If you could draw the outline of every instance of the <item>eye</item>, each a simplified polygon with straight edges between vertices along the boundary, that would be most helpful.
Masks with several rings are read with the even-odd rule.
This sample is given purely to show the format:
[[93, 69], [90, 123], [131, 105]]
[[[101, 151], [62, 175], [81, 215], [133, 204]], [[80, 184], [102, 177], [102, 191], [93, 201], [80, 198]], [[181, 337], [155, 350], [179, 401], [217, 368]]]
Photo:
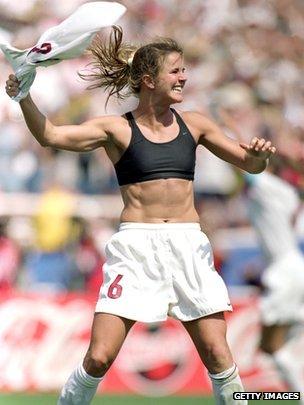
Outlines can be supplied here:
[[184, 68], [178, 69], [180, 68], [175, 68], [177, 69], [174, 69], [169, 73], [176, 74], [180, 72], [185, 73], [186, 69]]

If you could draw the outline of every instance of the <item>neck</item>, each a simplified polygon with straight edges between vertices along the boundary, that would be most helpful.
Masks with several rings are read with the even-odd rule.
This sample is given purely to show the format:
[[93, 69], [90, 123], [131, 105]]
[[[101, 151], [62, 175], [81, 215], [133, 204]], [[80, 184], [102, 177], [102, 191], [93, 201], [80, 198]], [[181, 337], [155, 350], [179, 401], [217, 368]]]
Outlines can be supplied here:
[[159, 102], [153, 102], [151, 99], [147, 100], [140, 97], [139, 102], [137, 107], [133, 113], [138, 120], [143, 122], [152, 124], [158, 122], [167, 123], [172, 122], [173, 117], [170, 108], [170, 104], [167, 104]]

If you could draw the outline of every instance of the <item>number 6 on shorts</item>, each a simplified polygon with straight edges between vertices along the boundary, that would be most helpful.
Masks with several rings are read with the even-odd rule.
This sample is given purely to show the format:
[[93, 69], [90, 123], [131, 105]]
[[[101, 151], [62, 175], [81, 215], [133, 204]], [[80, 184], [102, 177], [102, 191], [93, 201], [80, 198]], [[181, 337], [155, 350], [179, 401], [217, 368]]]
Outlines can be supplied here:
[[113, 282], [109, 287], [108, 292], [107, 294], [109, 298], [114, 299], [116, 299], [120, 297], [122, 293], [122, 287], [119, 283], [123, 276], [124, 275], [117, 275], [117, 276]]

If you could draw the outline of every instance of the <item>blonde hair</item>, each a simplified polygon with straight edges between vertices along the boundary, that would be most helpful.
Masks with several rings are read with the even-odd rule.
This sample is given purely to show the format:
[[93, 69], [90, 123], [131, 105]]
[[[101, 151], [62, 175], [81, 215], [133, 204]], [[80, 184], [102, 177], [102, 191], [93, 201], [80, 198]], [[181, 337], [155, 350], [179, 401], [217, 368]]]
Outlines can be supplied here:
[[183, 51], [174, 39], [166, 38], [159, 38], [154, 42], [138, 47], [129, 43], [123, 42], [123, 31], [121, 27], [117, 26], [113, 26], [108, 43], [101, 39], [100, 36], [96, 36], [89, 49], [93, 59], [91, 63], [92, 68], [89, 74], [79, 73], [79, 76], [86, 81], [94, 81], [87, 89], [103, 88], [108, 91], [107, 104], [110, 97], [114, 95], [119, 99], [123, 100], [131, 95], [138, 95], [140, 91], [143, 76], [147, 74], [155, 79], [158, 74], [166, 56], [172, 52], [176, 52], [182, 55]]

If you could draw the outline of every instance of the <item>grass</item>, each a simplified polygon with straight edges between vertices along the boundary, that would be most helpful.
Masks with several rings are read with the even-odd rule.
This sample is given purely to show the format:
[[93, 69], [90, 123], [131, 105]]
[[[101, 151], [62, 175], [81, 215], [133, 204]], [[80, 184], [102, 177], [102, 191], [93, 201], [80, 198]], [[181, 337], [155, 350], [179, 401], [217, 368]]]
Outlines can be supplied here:
[[[92, 405], [165, 405], [214, 405], [213, 399], [209, 397], [164, 397], [150, 398], [139, 396], [112, 396], [107, 395], [103, 396], [96, 396], [93, 401]], [[0, 394], [0, 405], [56, 405], [57, 395], [49, 394], [42, 395], [40, 394]]]
[[[216, 405], [212, 397], [202, 397], [198, 396], [194, 397], [184, 397], [178, 396], [150, 398], [139, 396], [112, 396], [107, 395], [103, 396], [96, 396], [91, 405]], [[0, 394], [0, 405], [56, 405], [57, 399], [57, 395], [53, 394]], [[276, 405], [277, 401], [266, 400], [268, 401], [250, 401], [250, 405], [261, 405], [261, 403], [265, 403], [268, 405]], [[282, 401], [282, 405], [296, 405], [298, 401], [286, 401]]]

